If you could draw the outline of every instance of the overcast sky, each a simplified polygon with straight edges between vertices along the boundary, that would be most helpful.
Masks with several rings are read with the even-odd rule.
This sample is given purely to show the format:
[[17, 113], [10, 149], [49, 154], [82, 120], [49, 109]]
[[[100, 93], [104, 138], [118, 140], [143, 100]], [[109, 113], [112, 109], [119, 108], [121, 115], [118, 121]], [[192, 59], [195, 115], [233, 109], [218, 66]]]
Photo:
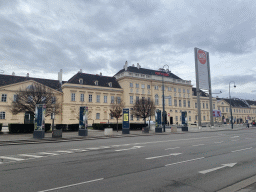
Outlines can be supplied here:
[[256, 0], [250, 0], [154, 0], [77, 0], [0, 0], [0, 70], [4, 70], [4, 74], [15, 74], [23, 77], [28, 73], [33, 77], [57, 79], [58, 70], [63, 69], [63, 79], [67, 80], [81, 69], [86, 73], [97, 74], [101, 72], [106, 76], [112, 76], [122, 68], [127, 60], [129, 65], [140, 63], [142, 68], [158, 69], [167, 63], [170, 71], [185, 80], [191, 80], [193, 85], [196, 86], [195, 73], [194, 46], [210, 52], [211, 77], [213, 93], [222, 92], [218, 97], [228, 97], [229, 82], [233, 81], [237, 84], [235, 89], [231, 83], [231, 96], [246, 99], [256, 99], [256, 92], [251, 92], [256, 89], [256, 68], [255, 64], [256, 54]]

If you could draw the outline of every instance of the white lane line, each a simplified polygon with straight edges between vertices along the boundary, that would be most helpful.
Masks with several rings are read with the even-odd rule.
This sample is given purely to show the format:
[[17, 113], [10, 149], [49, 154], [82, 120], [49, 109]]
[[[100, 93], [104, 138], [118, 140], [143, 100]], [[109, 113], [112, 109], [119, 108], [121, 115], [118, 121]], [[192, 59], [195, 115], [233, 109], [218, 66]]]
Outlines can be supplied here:
[[163, 157], [172, 156], [176, 156], [181, 154], [183, 153], [175, 153], [171, 154], [165, 155], [152, 157], [144, 158], [148, 160], [150, 159], [154, 159]]
[[222, 143], [224, 142], [222, 141], [220, 142], [214, 142], [215, 144]]
[[80, 152], [88, 151], [89, 150], [77, 149], [70, 149], [72, 150]]
[[200, 158], [192, 159], [184, 161], [174, 163], [165, 165], [165, 166], [169, 166], [179, 164], [188, 162], [193, 161], [199, 160], [204, 158], [206, 157], [202, 157]]
[[62, 153], [74, 153], [71, 151], [67, 151], [59, 150], [61, 151], [57, 151], [55, 152]]
[[197, 145], [191, 145], [194, 146], [202, 146], [206, 144], [199, 144]]
[[19, 154], [19, 156], [30, 157], [37, 158], [41, 158], [45, 156], [42, 156], [36, 155], [24, 154]]
[[173, 148], [168, 148], [164, 150], [166, 150], [177, 149], [181, 147], [175, 147]]
[[129, 150], [138, 149], [143, 147], [145, 146], [134, 146], [131, 148], [124, 149], [114, 150], [118, 152], [121, 151], [125, 151]]
[[101, 148], [85, 148], [88, 150], [99, 150]]
[[17, 158], [4, 156], [0, 156], [0, 159], [7, 159], [9, 160], [22, 161], [26, 159]]
[[252, 147], [248, 148], [242, 149], [239, 150], [231, 151], [232, 152], [237, 152], [247, 150], [252, 149]]
[[112, 147], [109, 146], [100, 146], [100, 148], [102, 148], [107, 149]]
[[236, 140], [230, 140], [233, 141], [238, 141], [240, 139]]
[[45, 190], [41, 191], [37, 191], [40, 192], [45, 192], [61, 189], [71, 187], [84, 184], [93, 182], [102, 180], [105, 178], [99, 178], [101, 179], [97, 179], [83, 182], [69, 185], [64, 186], [50, 189]]
[[230, 137], [233, 138], [238, 138], [240, 136], [232, 136], [234, 137]]
[[48, 152], [39, 152], [39, 154], [52, 155], [53, 156], [58, 155], [60, 154]]

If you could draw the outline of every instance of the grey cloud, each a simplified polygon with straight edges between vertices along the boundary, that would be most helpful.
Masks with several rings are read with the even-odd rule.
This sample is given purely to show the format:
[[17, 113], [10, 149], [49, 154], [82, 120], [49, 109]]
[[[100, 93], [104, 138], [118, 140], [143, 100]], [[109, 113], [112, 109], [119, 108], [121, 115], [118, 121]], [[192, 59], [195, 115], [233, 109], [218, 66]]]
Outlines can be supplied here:
[[235, 85], [246, 85], [244, 84], [255, 82], [256, 84], [256, 79], [255, 75], [251, 74], [251, 75], [249, 74], [247, 75], [231, 75], [219, 77], [217, 76], [213, 78], [212, 79], [212, 84], [217, 86], [219, 85], [228, 86], [231, 81], [233, 81], [237, 84]]

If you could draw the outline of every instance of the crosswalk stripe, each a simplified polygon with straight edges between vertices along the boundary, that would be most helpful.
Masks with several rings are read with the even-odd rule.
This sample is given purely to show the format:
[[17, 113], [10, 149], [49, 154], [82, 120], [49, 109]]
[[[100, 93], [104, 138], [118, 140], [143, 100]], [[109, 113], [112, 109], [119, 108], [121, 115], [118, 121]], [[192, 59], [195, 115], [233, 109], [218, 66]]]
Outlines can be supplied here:
[[0, 156], [0, 159], [7, 159], [9, 160], [22, 161], [26, 159], [17, 158], [4, 156]]

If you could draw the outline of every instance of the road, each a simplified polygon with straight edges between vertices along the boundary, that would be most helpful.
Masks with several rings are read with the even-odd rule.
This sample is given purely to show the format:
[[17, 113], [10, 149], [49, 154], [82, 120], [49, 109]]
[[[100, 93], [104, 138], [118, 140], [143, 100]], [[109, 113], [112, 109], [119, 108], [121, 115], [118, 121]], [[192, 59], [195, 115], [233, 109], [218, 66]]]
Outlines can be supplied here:
[[120, 191], [124, 192], [139, 191], [152, 191], [156, 192], [169, 191], [216, 191], [220, 190], [256, 175], [256, 144], [255, 140], [256, 134], [256, 129], [245, 129], [237, 131], [227, 131], [161, 135], [89, 140], [55, 143], [48, 143], [21, 145], [2, 146], [0, 153], [0, 173], [1, 190], [6, 192], [11, 191], [41, 192], [56, 191], [64, 192], [71, 191], [112, 191]]

